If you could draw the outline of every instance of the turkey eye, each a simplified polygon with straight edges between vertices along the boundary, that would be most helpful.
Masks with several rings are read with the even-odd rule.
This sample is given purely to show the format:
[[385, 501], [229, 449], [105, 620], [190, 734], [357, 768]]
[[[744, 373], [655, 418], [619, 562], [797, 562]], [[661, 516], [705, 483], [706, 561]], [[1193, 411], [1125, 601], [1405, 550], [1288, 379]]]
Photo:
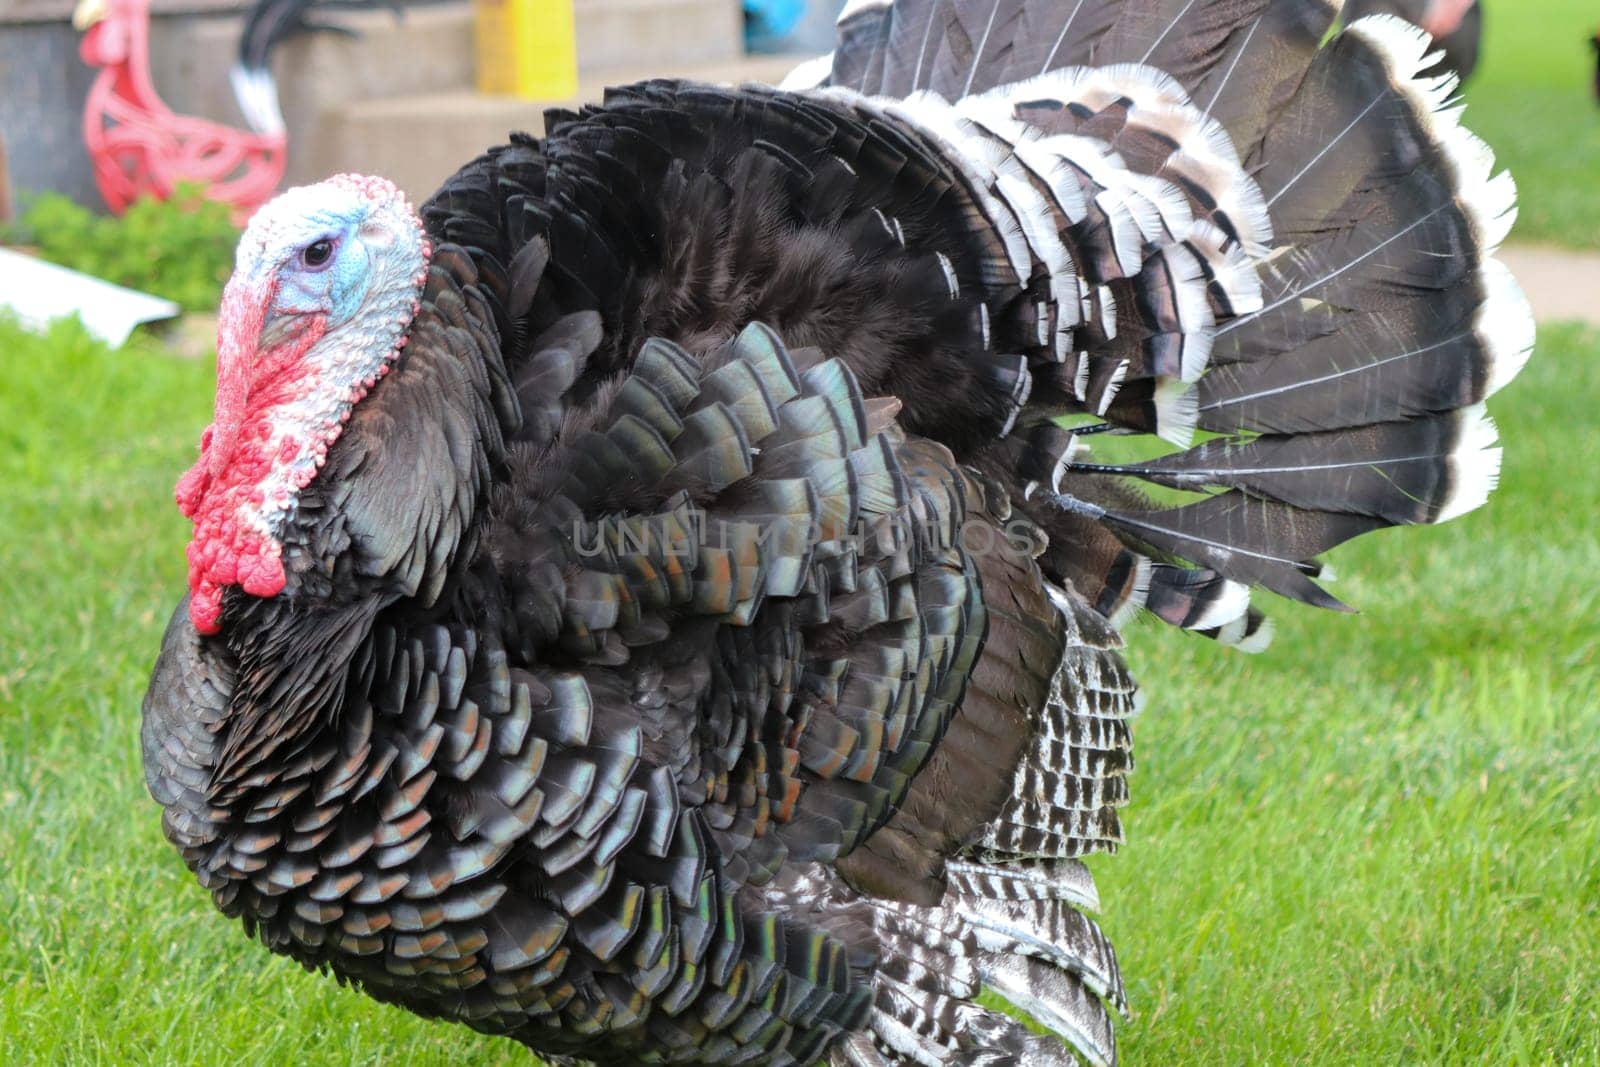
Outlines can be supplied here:
[[324, 238], [313, 243], [304, 249], [301, 256], [303, 264], [309, 268], [319, 268], [325, 266], [331, 258], [334, 246], [330, 239]]

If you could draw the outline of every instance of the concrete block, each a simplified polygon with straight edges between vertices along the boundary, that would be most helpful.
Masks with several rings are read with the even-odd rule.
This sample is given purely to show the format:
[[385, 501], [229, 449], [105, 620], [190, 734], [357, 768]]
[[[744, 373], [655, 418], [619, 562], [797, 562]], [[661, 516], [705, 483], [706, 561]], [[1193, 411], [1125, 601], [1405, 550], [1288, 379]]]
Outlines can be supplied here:
[[580, 76], [621, 68], [644, 68], [720, 62], [738, 58], [743, 52], [742, 7], [738, 0], [574, 0]]

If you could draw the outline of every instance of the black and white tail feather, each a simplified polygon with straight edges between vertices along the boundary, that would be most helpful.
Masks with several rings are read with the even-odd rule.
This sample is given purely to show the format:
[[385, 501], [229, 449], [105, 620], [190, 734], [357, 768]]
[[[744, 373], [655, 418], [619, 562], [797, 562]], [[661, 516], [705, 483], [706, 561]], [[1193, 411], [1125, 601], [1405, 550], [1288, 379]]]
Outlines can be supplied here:
[[[1514, 280], [1493, 255], [1515, 219], [1515, 187], [1483, 142], [1462, 127], [1453, 76], [1421, 76], [1433, 61], [1426, 35], [1395, 18], [1365, 18], [1331, 36], [1338, 0], [851, 0], [840, 17], [836, 52], [798, 68], [783, 87], [921, 131], [963, 175], [992, 240], [981, 271], [983, 340], [1022, 358], [1001, 440], [977, 463], [1050, 538], [1038, 562], [1069, 629], [1066, 651], [1003, 815], [947, 869], [945, 898], [925, 907], [859, 895], [821, 866], [790, 890], [845, 901], [900, 958], [878, 970], [870, 1030], [834, 1048], [834, 1064], [1068, 1063], [1062, 1047], [970, 1002], [983, 986], [1004, 995], [1096, 1064], [1116, 1061], [1107, 1005], [1125, 1005], [1112, 948], [1082, 911], [1098, 905], [1092, 880], [1078, 857], [1119, 840], [1115, 811], [1125, 798], [1135, 689], [1116, 655], [1116, 628], [1138, 610], [1249, 652], [1266, 647], [1272, 629], [1250, 595], [1257, 586], [1319, 607], [1345, 607], [1317, 583], [1319, 553], [1379, 526], [1440, 522], [1482, 505], [1498, 479], [1501, 451], [1483, 401], [1515, 377], [1533, 347], [1532, 315]], [[1143, 434], [1167, 450], [1136, 463], [1095, 463], [1097, 434]], [[962, 284], [944, 260], [953, 299]]]
[[[350, 28], [310, 17], [311, 8], [353, 10], [372, 6], [374, 0], [257, 0], [246, 14], [236, 61], [230, 70], [230, 82], [241, 113], [253, 131], [263, 135], [280, 135], [285, 129], [276, 80], [271, 69], [271, 57], [281, 43], [293, 37], [314, 33], [331, 33], [349, 37], [357, 36]], [[398, 0], [391, 0], [397, 15], [402, 11]]]

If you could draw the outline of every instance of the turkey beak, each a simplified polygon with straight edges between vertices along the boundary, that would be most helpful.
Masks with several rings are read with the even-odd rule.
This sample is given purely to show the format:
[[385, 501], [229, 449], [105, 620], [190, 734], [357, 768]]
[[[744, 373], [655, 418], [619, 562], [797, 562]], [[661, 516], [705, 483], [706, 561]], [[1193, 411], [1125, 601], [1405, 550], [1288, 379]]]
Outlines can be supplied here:
[[80, 0], [73, 12], [72, 19], [72, 26], [79, 32], [85, 32], [96, 24], [104, 20], [108, 15], [109, 0]]

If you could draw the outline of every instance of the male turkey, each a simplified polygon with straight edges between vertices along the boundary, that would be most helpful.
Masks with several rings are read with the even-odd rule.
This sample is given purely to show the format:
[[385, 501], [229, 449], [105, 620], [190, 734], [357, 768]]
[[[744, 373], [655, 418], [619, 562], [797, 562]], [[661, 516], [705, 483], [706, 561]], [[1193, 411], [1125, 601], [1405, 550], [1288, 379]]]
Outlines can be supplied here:
[[[871, 0], [847, 8], [833, 57], [802, 69], [786, 91], [646, 81], [470, 162], [415, 214], [389, 182], [347, 175], [282, 195], [248, 227], [222, 308], [216, 417], [177, 496], [193, 523], [189, 595], [172, 618], [144, 707], [143, 754], [167, 834], [218, 906], [272, 948], [410, 1010], [514, 1037], [542, 1054], [607, 1064], [1068, 1063], [1067, 1047], [973, 1001], [993, 989], [1097, 1064], [1116, 1058], [1106, 1009], [1125, 1000], [1112, 948], [1084, 912], [1098, 903], [1082, 854], [1115, 847], [1127, 784], [1134, 687], [1118, 654], [1117, 626], [1138, 610], [1228, 644], [1259, 648], [1268, 632], [1248, 587], [1341, 608], [1315, 581], [1317, 553], [1378, 526], [1439, 521], [1482, 503], [1496, 478], [1500, 453], [1481, 402], [1515, 375], [1532, 345], [1527, 304], [1493, 252], [1513, 219], [1514, 187], [1457, 119], [1450, 82], [1417, 80], [1428, 41], [1397, 19], [1364, 20], [1328, 39], [1339, 4], [1304, 0]], [[1096, 463], [1094, 446], [1108, 435], [1146, 435], [1138, 462]]]

